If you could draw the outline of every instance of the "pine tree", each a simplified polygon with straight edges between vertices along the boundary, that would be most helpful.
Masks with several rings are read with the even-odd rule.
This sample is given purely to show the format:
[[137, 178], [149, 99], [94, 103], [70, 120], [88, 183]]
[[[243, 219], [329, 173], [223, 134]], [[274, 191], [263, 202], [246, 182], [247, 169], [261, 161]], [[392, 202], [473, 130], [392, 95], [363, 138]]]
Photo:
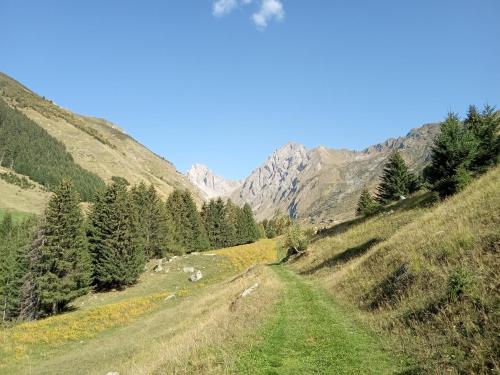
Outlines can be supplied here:
[[225, 210], [228, 220], [230, 224], [234, 229], [233, 238], [230, 246], [235, 246], [240, 245], [244, 243], [244, 231], [243, 224], [241, 218], [242, 217], [241, 213], [242, 209], [231, 201], [229, 198], [226, 203]]
[[19, 224], [13, 224], [11, 215], [7, 214], [0, 222], [0, 311], [2, 321], [17, 319], [20, 313], [22, 292], [23, 279], [27, 271], [26, 253], [30, 235], [30, 229], [33, 225], [31, 219]]
[[208, 205], [206, 205], [202, 211], [205, 222], [205, 226], [210, 244], [210, 248], [214, 249], [228, 247], [236, 244], [236, 230], [231, 221], [230, 214], [228, 211], [226, 206], [221, 198], [210, 201]]
[[470, 172], [472, 164], [476, 157], [476, 152], [479, 142], [471, 131], [465, 126], [460, 121], [456, 114], [450, 113], [447, 118], [442, 124], [440, 129], [440, 133], [436, 138], [432, 150], [430, 165], [425, 169], [424, 173], [427, 180], [432, 186], [432, 190], [437, 192], [443, 197], [454, 194], [460, 190], [471, 177]]
[[258, 240], [259, 238], [258, 230], [256, 222], [253, 215], [253, 212], [249, 204], [245, 204], [240, 214], [240, 225], [243, 230], [242, 239], [242, 244], [252, 243]]
[[203, 223], [201, 214], [197, 210], [196, 205], [191, 195], [188, 191], [175, 190], [169, 197], [166, 204], [167, 212], [173, 223], [173, 237], [177, 252], [182, 253], [207, 250], [210, 246], [205, 227]]
[[380, 203], [385, 204], [390, 202], [399, 200], [403, 196], [408, 195], [415, 186], [416, 177], [411, 174], [399, 152], [395, 152], [389, 159], [384, 168], [383, 174], [381, 178], [381, 182], [378, 188], [377, 195], [377, 199]]
[[470, 106], [468, 112], [467, 117], [464, 122], [466, 129], [472, 132], [478, 143], [474, 157], [469, 167], [471, 171], [478, 173], [482, 173], [492, 166], [497, 165], [500, 151], [500, 138], [498, 134], [500, 129], [500, 116], [495, 112], [493, 107], [486, 106], [480, 114], [475, 106]]
[[372, 196], [367, 189], [364, 189], [361, 194], [358, 203], [356, 210], [356, 214], [359, 215], [370, 215], [376, 213], [380, 207], [380, 206], [375, 200]]
[[167, 252], [171, 252], [173, 247], [172, 238], [172, 223], [166, 212], [165, 206], [161, 201], [153, 185], [148, 188], [143, 182], [132, 188], [131, 193], [132, 202], [134, 207], [138, 235], [144, 249], [144, 252], [147, 258], [163, 258]]
[[125, 186], [118, 183], [112, 183], [103, 194], [99, 195], [90, 215], [90, 226], [88, 234], [91, 254], [93, 259], [93, 274], [94, 284], [100, 289], [120, 288], [134, 284], [139, 277], [144, 267], [145, 258], [142, 246], [131, 200]]
[[91, 278], [91, 262], [86, 241], [83, 215], [79, 206], [80, 201], [78, 193], [74, 190], [71, 182], [64, 180], [56, 190], [49, 202], [45, 215], [43, 246], [39, 248], [40, 253], [36, 264], [31, 265], [34, 273], [34, 280], [40, 300], [41, 309], [46, 313], [55, 314], [65, 308], [69, 302], [86, 293], [89, 289]]

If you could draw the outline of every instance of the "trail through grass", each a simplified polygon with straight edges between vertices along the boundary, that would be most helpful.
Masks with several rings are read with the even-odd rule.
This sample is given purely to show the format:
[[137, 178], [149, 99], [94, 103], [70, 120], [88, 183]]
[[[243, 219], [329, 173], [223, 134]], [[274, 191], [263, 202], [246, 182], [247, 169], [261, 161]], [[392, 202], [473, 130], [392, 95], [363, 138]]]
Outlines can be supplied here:
[[283, 297], [277, 306], [276, 315], [258, 333], [259, 338], [256, 344], [241, 354], [238, 364], [238, 373], [245, 374], [386, 374], [394, 373], [396, 367], [392, 359], [382, 351], [377, 340], [358, 325], [329, 298], [324, 291], [311, 285], [298, 276], [282, 266], [273, 266], [274, 270], [286, 285]]

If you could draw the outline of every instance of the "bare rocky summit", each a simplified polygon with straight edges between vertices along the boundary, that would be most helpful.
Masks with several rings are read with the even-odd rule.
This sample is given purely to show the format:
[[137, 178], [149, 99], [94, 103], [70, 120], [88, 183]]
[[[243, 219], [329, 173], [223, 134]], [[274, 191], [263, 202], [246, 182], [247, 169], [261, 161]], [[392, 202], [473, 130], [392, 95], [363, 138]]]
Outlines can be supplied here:
[[219, 197], [225, 198], [230, 196], [233, 192], [241, 186], [241, 181], [228, 180], [214, 174], [207, 166], [200, 164], [194, 164], [187, 173], [188, 180], [200, 190], [204, 195], [206, 199], [218, 198]]
[[353, 216], [359, 195], [363, 188], [375, 189], [387, 158], [395, 151], [400, 151], [412, 171], [420, 172], [428, 160], [430, 153], [430, 147], [439, 127], [434, 123], [410, 131], [406, 136], [387, 140], [380, 144], [374, 145], [362, 151], [339, 150], [322, 147], [307, 149], [302, 145], [295, 143], [290, 143], [277, 150], [247, 178], [241, 187], [232, 194], [231, 198], [239, 204], [250, 203], [259, 219], [270, 218], [278, 209], [298, 219], [305, 219], [314, 223], [326, 223], [336, 220], [344, 220]]

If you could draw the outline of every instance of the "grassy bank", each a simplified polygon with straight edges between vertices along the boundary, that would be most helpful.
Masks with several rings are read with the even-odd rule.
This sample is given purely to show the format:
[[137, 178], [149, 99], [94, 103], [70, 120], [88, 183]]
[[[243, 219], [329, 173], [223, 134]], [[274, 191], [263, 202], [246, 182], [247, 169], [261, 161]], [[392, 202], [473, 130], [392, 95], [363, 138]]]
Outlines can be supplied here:
[[294, 270], [321, 284], [338, 302], [351, 309], [393, 343], [395, 350], [413, 355], [415, 361], [414, 372], [447, 373], [493, 373], [499, 370], [499, 348], [497, 335], [500, 330], [500, 321], [498, 316], [500, 279], [498, 275], [500, 238], [500, 170], [496, 169], [476, 181], [463, 192], [430, 208], [404, 207], [342, 227], [332, 228], [312, 245], [307, 255], [291, 265]]

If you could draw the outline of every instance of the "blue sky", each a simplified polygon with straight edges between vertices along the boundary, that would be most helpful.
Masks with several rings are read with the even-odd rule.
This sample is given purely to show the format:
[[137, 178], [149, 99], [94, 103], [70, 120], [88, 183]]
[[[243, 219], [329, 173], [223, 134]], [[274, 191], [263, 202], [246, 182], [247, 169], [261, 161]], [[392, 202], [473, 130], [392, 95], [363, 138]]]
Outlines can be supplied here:
[[88, 0], [84, 1], [0, 0], [2, 18], [0, 42], [0, 69], [39, 93], [76, 112], [105, 118], [118, 124], [142, 143], [172, 161], [182, 172], [195, 162], [206, 163], [217, 173], [230, 178], [244, 178], [274, 150], [289, 141], [297, 141], [309, 147], [324, 145], [329, 147], [359, 149], [393, 136], [405, 135], [410, 128], [441, 119], [451, 110], [463, 113], [470, 103], [500, 105], [500, 0], [424, 0], [412, 1], [390, 0], [221, 0], [174, 0], [164, 1]]

